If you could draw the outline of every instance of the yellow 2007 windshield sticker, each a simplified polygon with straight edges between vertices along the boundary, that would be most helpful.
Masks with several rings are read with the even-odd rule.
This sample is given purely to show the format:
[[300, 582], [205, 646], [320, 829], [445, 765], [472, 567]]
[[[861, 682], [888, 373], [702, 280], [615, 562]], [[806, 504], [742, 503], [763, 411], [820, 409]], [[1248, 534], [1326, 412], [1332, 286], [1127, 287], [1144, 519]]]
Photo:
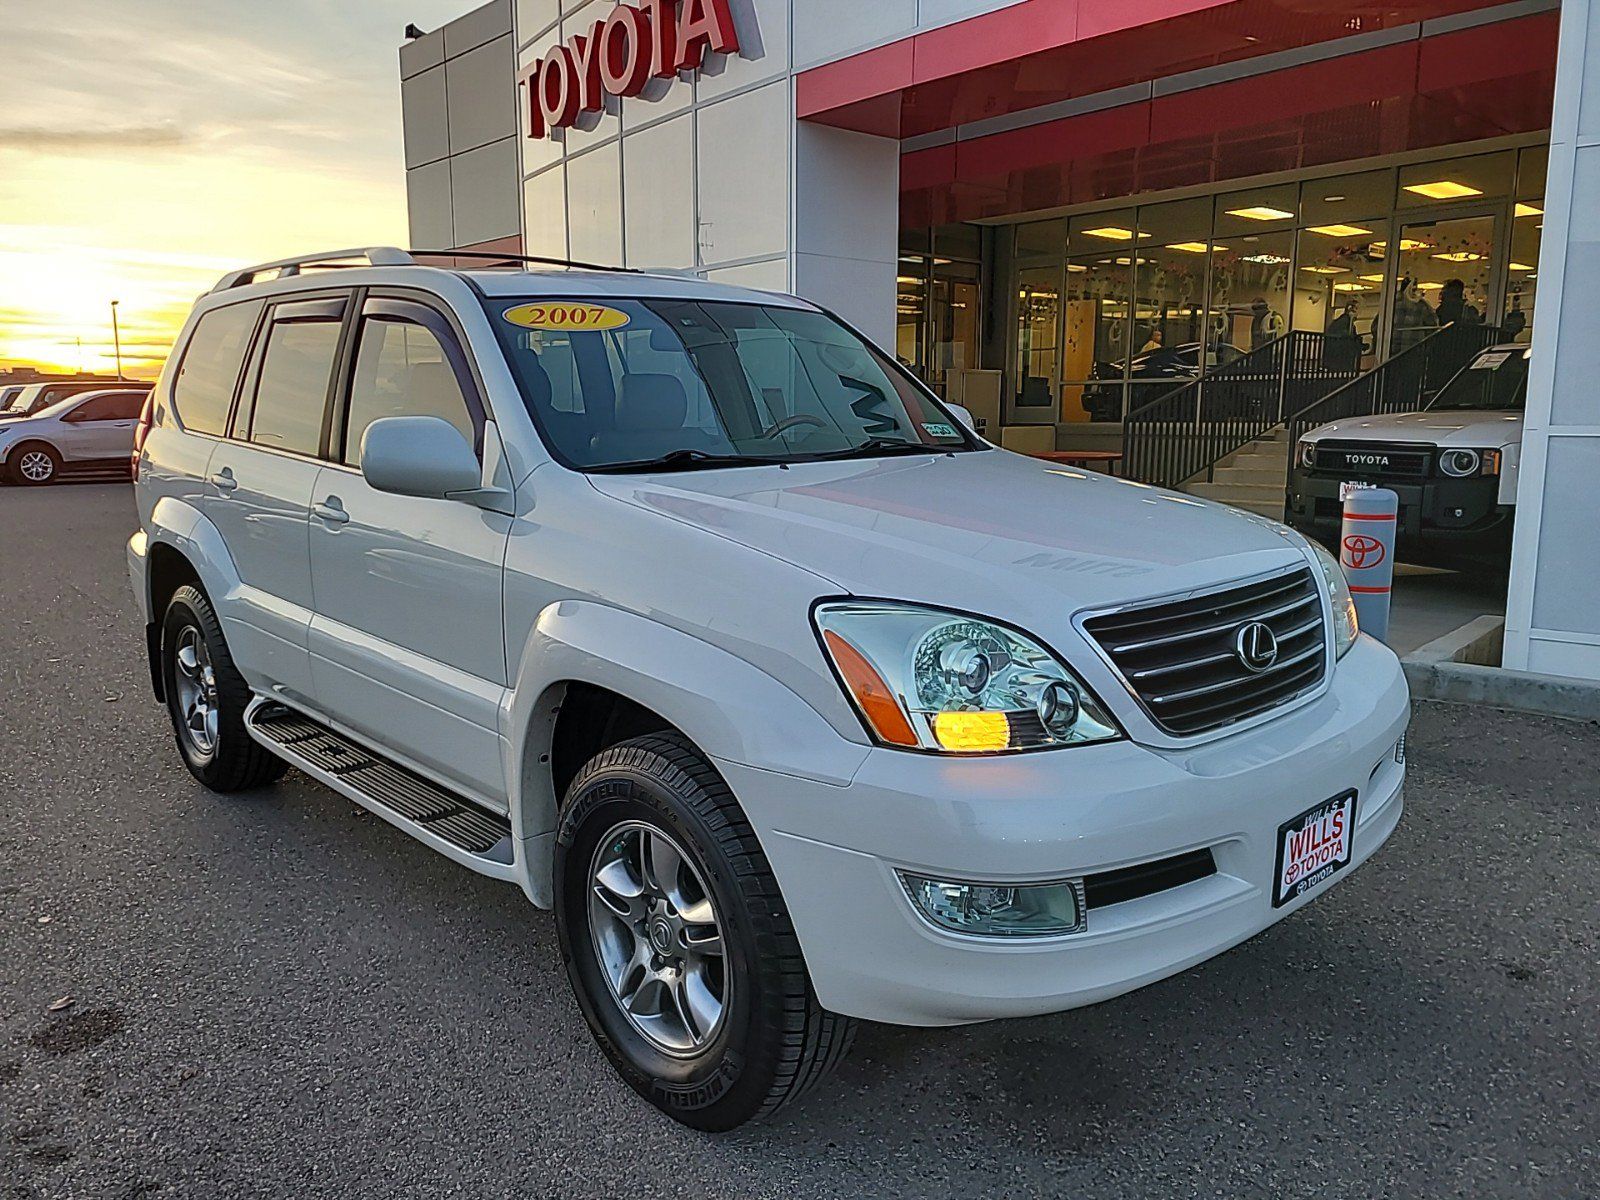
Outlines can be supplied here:
[[517, 306], [504, 311], [503, 318], [510, 323], [527, 329], [561, 331], [594, 331], [618, 329], [629, 324], [630, 316], [626, 312], [603, 305], [568, 302], [545, 302]]

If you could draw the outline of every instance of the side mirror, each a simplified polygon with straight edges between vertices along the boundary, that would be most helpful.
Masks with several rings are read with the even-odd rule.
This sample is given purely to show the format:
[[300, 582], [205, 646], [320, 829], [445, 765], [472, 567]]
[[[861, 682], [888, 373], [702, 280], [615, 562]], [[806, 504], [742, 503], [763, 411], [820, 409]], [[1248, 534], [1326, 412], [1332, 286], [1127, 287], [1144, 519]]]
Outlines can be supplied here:
[[965, 406], [947, 402], [945, 405], [969, 432], [976, 434], [977, 430], [973, 415]]
[[361, 472], [370, 486], [381, 492], [435, 499], [458, 498], [471, 500], [482, 488], [482, 467], [468, 442], [455, 427], [441, 418], [429, 416], [400, 416], [375, 419], [365, 430], [361, 444]]

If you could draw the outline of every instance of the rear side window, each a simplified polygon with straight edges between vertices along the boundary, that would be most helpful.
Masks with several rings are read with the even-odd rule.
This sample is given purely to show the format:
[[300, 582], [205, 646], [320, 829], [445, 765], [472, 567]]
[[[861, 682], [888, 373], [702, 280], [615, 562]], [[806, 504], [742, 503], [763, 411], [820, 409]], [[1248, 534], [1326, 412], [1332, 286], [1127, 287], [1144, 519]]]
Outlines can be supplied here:
[[174, 387], [174, 407], [183, 426], [189, 430], [219, 436], [224, 433], [237, 380], [248, 342], [262, 307], [261, 301], [213, 309], [201, 317], [186, 349]]
[[340, 319], [276, 321], [271, 325], [259, 375], [249, 440], [262, 446], [310, 455], [318, 454], [332, 373], [342, 327]]
[[435, 416], [450, 422], [470, 444], [476, 441], [477, 432], [473, 416], [451, 363], [438, 337], [429, 329], [409, 321], [368, 317], [363, 323], [349, 403], [343, 462], [359, 466], [361, 439], [369, 423], [380, 418], [395, 416]]
[[94, 398], [78, 406], [73, 413], [75, 419], [83, 422], [134, 420], [139, 414], [144, 397], [142, 393], [125, 392], [110, 394]]

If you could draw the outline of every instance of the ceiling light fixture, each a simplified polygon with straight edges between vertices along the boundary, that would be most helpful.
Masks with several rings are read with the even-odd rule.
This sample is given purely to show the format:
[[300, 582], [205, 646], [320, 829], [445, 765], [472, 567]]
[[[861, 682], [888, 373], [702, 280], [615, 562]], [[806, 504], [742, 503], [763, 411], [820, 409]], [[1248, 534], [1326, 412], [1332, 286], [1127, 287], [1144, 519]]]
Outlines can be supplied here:
[[1406, 185], [1403, 190], [1435, 200], [1448, 200], [1483, 195], [1482, 190], [1469, 185], [1450, 180], [1438, 180], [1425, 183]]
[[1443, 261], [1456, 262], [1470, 262], [1481, 261], [1485, 256], [1476, 252], [1466, 251], [1436, 252], [1432, 257]]
[[1542, 208], [1532, 204], [1523, 202], [1517, 202], [1514, 207], [1514, 217], [1521, 218], [1543, 215], [1544, 211]]
[[1300, 268], [1302, 270], [1308, 272], [1328, 275], [1348, 272], [1348, 268], [1334, 266], [1318, 265], [1307, 265]]
[[1371, 229], [1345, 224], [1330, 224], [1321, 226], [1309, 227], [1307, 231], [1313, 233], [1331, 237], [1352, 237], [1371, 233]]
[[1227, 211], [1228, 215], [1259, 221], [1270, 221], [1288, 219], [1293, 217], [1295, 213], [1268, 206], [1251, 206]]
[[1201, 254], [1206, 253], [1208, 249], [1218, 251], [1227, 250], [1226, 246], [1214, 243], [1209, 246], [1203, 242], [1181, 242], [1172, 244], [1165, 248], [1188, 253]]
[[[1101, 238], [1109, 240], [1124, 241], [1133, 240], [1136, 236], [1134, 231], [1120, 227], [1109, 226], [1092, 229], [1082, 230], [1083, 235]], [[1138, 238], [1147, 238], [1152, 235], [1145, 233], [1139, 233]]]

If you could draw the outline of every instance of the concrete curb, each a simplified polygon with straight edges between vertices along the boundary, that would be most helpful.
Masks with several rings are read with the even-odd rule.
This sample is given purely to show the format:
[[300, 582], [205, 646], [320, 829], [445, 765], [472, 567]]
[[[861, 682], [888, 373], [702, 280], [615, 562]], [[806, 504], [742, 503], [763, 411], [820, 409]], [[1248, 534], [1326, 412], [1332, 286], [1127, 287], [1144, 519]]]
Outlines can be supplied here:
[[1482, 616], [1423, 646], [1401, 661], [1413, 698], [1477, 704], [1586, 721], [1600, 721], [1600, 683], [1556, 676], [1509, 670], [1499, 667], [1504, 625], [1504, 617]]
[[1419, 662], [1409, 659], [1401, 661], [1413, 698], [1475, 704], [1588, 721], [1600, 721], [1600, 684], [1560, 677], [1462, 663], [1442, 662]]

